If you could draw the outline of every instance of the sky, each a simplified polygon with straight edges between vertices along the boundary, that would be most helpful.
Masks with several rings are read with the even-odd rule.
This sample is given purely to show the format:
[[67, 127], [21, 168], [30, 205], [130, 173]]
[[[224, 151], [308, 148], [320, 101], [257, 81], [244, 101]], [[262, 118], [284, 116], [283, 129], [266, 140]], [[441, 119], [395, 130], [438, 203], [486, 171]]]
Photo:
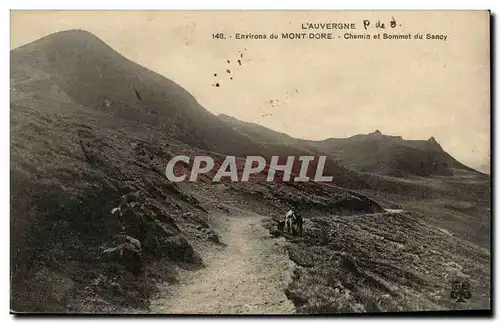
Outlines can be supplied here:
[[[211, 11], [11, 11], [11, 49], [20, 46], [52, 33], [72, 29], [84, 29], [94, 34], [126, 57], [176, 82], [196, 97], [203, 107], [215, 114], [223, 113], [245, 121], [254, 122], [295, 137], [315, 140], [346, 137], [379, 129], [384, 134], [401, 136], [405, 139], [427, 139], [434, 136], [444, 149], [460, 161], [475, 168], [482, 168], [490, 163], [490, 89], [489, 12], [483, 11]], [[310, 23], [355, 23], [355, 30], [324, 29], [320, 30], [302, 30], [302, 24]], [[282, 33], [299, 33], [303, 32], [330, 33], [334, 39], [281, 39]], [[376, 33], [410, 35], [412, 39], [373, 39]], [[267, 39], [237, 39], [237, 34], [267, 34]], [[372, 39], [344, 39], [344, 33], [372, 35]], [[446, 36], [446, 40], [426, 39], [426, 34]], [[385, 24], [385, 28], [375, 28], [377, 20]], [[371, 21], [366, 31], [362, 25], [365, 20]], [[223, 33], [226, 39], [214, 38], [217, 33]], [[423, 40], [413, 39], [415, 34], [423, 35]], [[270, 34], [277, 34], [279, 39], [269, 39]], [[390, 21], [394, 19], [396, 28], [390, 28]]]

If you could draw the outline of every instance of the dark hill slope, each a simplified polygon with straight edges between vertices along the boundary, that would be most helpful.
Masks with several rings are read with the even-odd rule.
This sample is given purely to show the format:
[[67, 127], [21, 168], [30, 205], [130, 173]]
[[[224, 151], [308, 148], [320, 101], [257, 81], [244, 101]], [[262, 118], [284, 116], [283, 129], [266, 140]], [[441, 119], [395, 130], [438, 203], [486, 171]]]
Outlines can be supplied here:
[[219, 114], [217, 117], [229, 125], [233, 128], [233, 130], [241, 132], [247, 135], [254, 140], [262, 143], [269, 144], [279, 144], [293, 146], [299, 146], [304, 142], [303, 140], [294, 138], [284, 133], [277, 132], [258, 124], [254, 123], [241, 121], [233, 117], [223, 114]]
[[71, 103], [77, 104], [137, 123], [157, 127], [176, 139], [195, 147], [226, 153], [239, 153], [256, 146], [250, 138], [234, 131], [198, 104], [195, 98], [180, 86], [168, 79], [125, 58], [92, 34], [78, 29], [53, 34], [11, 51], [11, 86], [22, 92], [28, 92], [36, 89], [35, 97], [42, 97], [41, 89], [54, 98], [54, 91]]
[[[281, 156], [283, 161], [288, 156], [313, 155], [302, 148], [283, 145], [285, 143], [262, 143], [228, 125], [199, 105], [195, 98], [180, 86], [168, 79], [125, 58], [92, 34], [79, 30], [71, 30], [50, 35], [31, 43], [11, 51], [11, 86], [24, 100], [56, 100], [61, 103], [78, 105], [108, 115], [113, 118], [122, 118], [138, 125], [149, 125], [190, 146], [223, 154], [242, 156], [251, 155], [264, 156], [269, 161], [271, 156]], [[361, 178], [330, 160], [326, 163], [325, 172], [334, 176], [336, 184], [356, 188], [366, 187]], [[293, 171], [299, 172], [298, 164]]]
[[[84, 31], [70, 31], [54, 34], [11, 51], [10, 99], [11, 265], [12, 309], [18, 311], [45, 311], [106, 312], [147, 309], [149, 299], [155, 291], [157, 280], [174, 280], [173, 265], [194, 268], [200, 266], [202, 261], [194, 251], [193, 245], [217, 244], [217, 236], [207, 224], [207, 210], [181, 186], [167, 181], [164, 174], [166, 163], [175, 155], [213, 155], [219, 162], [227, 155], [303, 155], [304, 149], [275, 144], [264, 145], [235, 130], [201, 107], [189, 93], [171, 81], [124, 58], [94, 36]], [[329, 161], [328, 168], [340, 187], [324, 186], [330, 201], [315, 199], [314, 203], [325, 208], [338, 201], [354, 202], [355, 212], [374, 207], [365, 196], [348, 193], [342, 186], [361, 187], [362, 182], [357, 174]], [[296, 195], [302, 188], [276, 182], [275, 186], [284, 188], [287, 193]], [[111, 213], [118, 206], [122, 212]]]

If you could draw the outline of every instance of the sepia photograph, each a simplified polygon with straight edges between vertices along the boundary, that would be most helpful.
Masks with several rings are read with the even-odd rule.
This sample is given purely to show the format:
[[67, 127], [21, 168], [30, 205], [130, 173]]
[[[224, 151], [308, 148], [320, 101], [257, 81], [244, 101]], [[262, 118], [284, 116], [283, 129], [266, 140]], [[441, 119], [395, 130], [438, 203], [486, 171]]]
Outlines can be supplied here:
[[492, 315], [492, 289], [491, 66], [491, 12], [486, 10], [425, 11], [348, 10], [10, 10], [10, 129], [10, 313], [16, 314], [261, 315]]

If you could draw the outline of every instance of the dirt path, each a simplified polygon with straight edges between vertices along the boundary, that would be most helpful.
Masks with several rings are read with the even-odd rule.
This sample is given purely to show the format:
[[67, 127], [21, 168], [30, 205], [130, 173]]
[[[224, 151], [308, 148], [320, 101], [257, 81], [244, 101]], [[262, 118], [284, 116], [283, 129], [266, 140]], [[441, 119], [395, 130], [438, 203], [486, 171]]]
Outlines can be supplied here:
[[289, 260], [285, 250], [283, 238], [275, 239], [270, 236], [267, 230], [262, 227], [261, 222], [262, 217], [252, 214], [231, 217], [227, 216], [219, 222], [218, 232], [221, 238], [221, 242], [228, 245], [216, 251], [204, 252], [203, 256], [207, 267], [195, 272], [186, 271], [180, 274], [180, 283], [169, 287], [165, 286], [159, 298], [152, 301], [151, 310], [156, 313], [184, 313], [197, 314], [202, 313], [235, 314], [285, 314], [294, 312], [294, 307], [284, 294], [284, 290], [291, 280], [293, 263]]

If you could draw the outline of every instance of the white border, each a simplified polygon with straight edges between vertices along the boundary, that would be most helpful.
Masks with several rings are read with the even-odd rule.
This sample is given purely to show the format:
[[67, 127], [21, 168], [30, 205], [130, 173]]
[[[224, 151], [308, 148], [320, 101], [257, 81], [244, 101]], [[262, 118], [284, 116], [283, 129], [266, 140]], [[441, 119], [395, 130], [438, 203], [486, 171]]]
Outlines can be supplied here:
[[[14, 321], [13, 316], [9, 315], [9, 260], [10, 247], [9, 232], [10, 227], [9, 218], [9, 206], [10, 202], [9, 193], [9, 160], [9, 106], [8, 102], [9, 94], [7, 90], [9, 86], [9, 51], [10, 47], [9, 16], [9, 10], [31, 9], [44, 10], [58, 9], [119, 10], [188, 9], [226, 9], [235, 10], [248, 9], [252, 10], [263, 9], [267, 10], [274, 9], [331, 9], [344, 10], [348, 9], [359, 10], [368, 9], [372, 10], [395, 9], [407, 10], [444, 9], [452, 10], [459, 9], [491, 9], [493, 13], [500, 13], [499, 1], [445, 1], [428, 0], [414, 1], [379, 1], [375, 2], [354, 0], [340, 2], [314, 0], [300, 1], [286, 0], [286, 6], [277, 1], [262, 0], [228, 1], [214, 0], [206, 1], [184, 0], [176, 2], [143, 0], [139, 1], [124, 0], [120, 1], [92, 1], [78, 2], [46, 0], [42, 1], [22, 1], [18, 0], [2, 2], [6, 9], [1, 11], [0, 21], [2, 38], [5, 49], [2, 53], [2, 62], [0, 92], [2, 96], [2, 102], [6, 104], [0, 110], [2, 127], [0, 127], [0, 146], [2, 154], [0, 158], [0, 162], [2, 167], [0, 205], [3, 224], [1, 237], [4, 241], [2, 245], [3, 261], [1, 276], [1, 286], [2, 323]], [[195, 319], [155, 318], [166, 321], [191, 321]], [[315, 320], [330, 321], [346, 321], [346, 319], [334, 318], [319, 318]], [[133, 320], [144, 323], [147, 319], [124, 318], [120, 317], [113, 320]], [[82, 321], [102, 322], [106, 319], [101, 319], [78, 318]], [[253, 318], [246, 320], [252, 321], [269, 321], [273, 318]], [[377, 322], [383, 322], [394, 319], [384, 318], [371, 319]], [[418, 319], [418, 321], [434, 322], [439, 319]], [[499, 287], [496, 283], [498, 278], [498, 268], [495, 272], [495, 288]], [[351, 318], [349, 322], [361, 322], [362, 318]], [[498, 296], [495, 300], [494, 309], [498, 311]], [[70, 318], [58, 318], [58, 321], [67, 322]], [[500, 125], [497, 114], [495, 118], [495, 124]], [[285, 318], [286, 321], [295, 321], [300, 319]], [[496, 32], [494, 42], [498, 43], [498, 34]], [[499, 86], [497, 82], [495, 88], [491, 90], [497, 92]], [[495, 141], [495, 151], [498, 151], [498, 141]], [[494, 201], [498, 202], [498, 194], [495, 193]], [[24, 319], [25, 322], [32, 322], [36, 319]], [[492, 251], [497, 251], [497, 244], [493, 247]], [[498, 242], [495, 225], [494, 234]], [[498, 64], [498, 50], [495, 57]], [[236, 318], [226, 318], [226, 320], [232, 321]], [[457, 321], [456, 317], [447, 320]], [[468, 320], [474, 322], [479, 320]], [[495, 167], [499, 166], [495, 162]]]
[[263, 0], [227, 1], [216, 0], [206, 1], [200, 0], [166, 1], [155, 1], [151, 0], [135, 1], [86, 1], [81, 3], [64, 1], [32, 1], [13, 1], [9, 9], [75, 9], [100, 10], [107, 9], [114, 10], [118, 9], [125, 10], [138, 10], [171, 9], [177, 10], [186, 9], [209, 9], [213, 10], [218, 9], [248, 10], [267, 9], [304, 9], [311, 10], [315, 9], [364, 10], [403, 9], [412, 10], [419, 9], [423, 10], [436, 9], [489, 9], [494, 5], [494, 1], [477, 0], [468, 2], [464, 1], [438, 1], [426, 0], [413, 2], [409, 1], [404, 2], [400, 1], [379, 1], [375, 2], [355, 0], [346, 1], [341, 3], [337, 2], [316, 0], [298, 1], [290, 0], [285, 3], [276, 1]]

